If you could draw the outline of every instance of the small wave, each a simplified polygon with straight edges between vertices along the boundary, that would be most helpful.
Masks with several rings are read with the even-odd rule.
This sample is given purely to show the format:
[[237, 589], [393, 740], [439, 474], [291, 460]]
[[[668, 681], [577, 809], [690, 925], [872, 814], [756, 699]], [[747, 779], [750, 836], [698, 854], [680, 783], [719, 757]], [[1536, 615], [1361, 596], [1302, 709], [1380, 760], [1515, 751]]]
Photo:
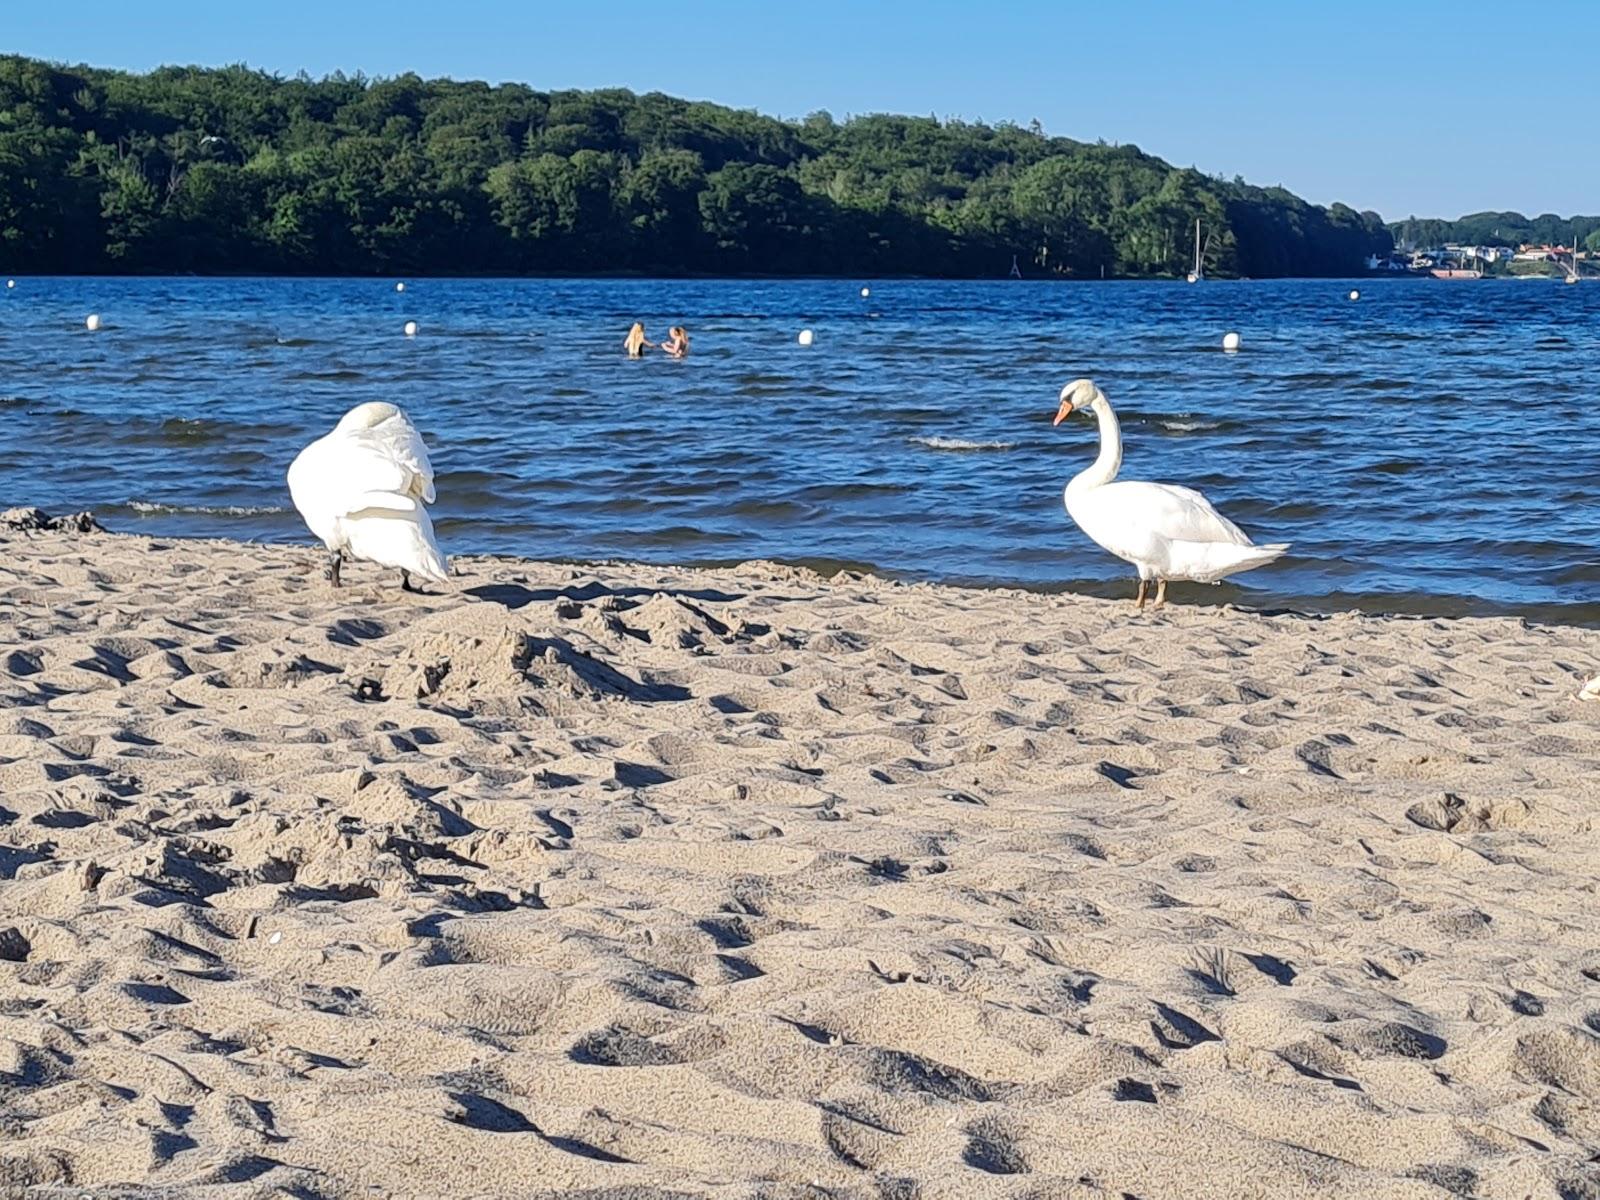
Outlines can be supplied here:
[[1014, 449], [1017, 443], [1000, 441], [975, 441], [935, 436], [928, 437], [916, 436], [909, 439], [910, 442], [933, 450], [955, 452], [1002, 451]]
[[278, 506], [236, 506], [178, 505], [134, 499], [127, 502], [127, 507], [140, 514], [177, 514], [200, 515], [251, 516], [285, 513], [288, 509]]
[[844, 484], [820, 484], [805, 488], [796, 494], [803, 500], [849, 500], [875, 498], [909, 492], [913, 489], [909, 484], [885, 483], [848, 483]]
[[160, 433], [169, 436], [190, 438], [195, 437], [207, 438], [220, 435], [221, 423], [202, 418], [169, 417], [163, 420], [159, 428]]
[[1213, 431], [1221, 428], [1220, 422], [1197, 420], [1161, 419], [1156, 422], [1164, 429], [1175, 432]]
[[289, 379], [296, 382], [351, 382], [365, 379], [366, 375], [361, 371], [353, 369], [337, 369], [322, 371], [302, 371], [292, 374]]
[[743, 500], [732, 504], [723, 509], [727, 514], [732, 515], [778, 521], [803, 519], [811, 514], [813, 510], [808, 506], [788, 501]]

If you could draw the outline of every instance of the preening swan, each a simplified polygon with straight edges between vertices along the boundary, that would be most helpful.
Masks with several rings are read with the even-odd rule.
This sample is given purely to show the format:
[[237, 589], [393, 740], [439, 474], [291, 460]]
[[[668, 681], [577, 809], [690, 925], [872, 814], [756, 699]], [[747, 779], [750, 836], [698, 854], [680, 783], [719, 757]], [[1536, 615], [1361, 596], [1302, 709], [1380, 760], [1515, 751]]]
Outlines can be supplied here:
[[1098, 421], [1101, 447], [1095, 463], [1068, 482], [1063, 499], [1070, 518], [1098, 545], [1135, 566], [1139, 576], [1137, 608], [1144, 608], [1150, 580], [1157, 581], [1156, 607], [1164, 604], [1167, 581], [1180, 580], [1214, 583], [1231, 574], [1259, 567], [1276, 559], [1289, 548], [1287, 544], [1256, 546], [1242, 530], [1218, 513], [1201, 493], [1181, 486], [1135, 481], [1115, 482], [1122, 458], [1121, 429], [1111, 406], [1099, 388], [1088, 379], [1078, 379], [1062, 389], [1059, 409], [1053, 423], [1057, 425], [1077, 409], [1092, 409]]
[[287, 478], [292, 500], [313, 533], [325, 543], [331, 555], [327, 576], [335, 587], [341, 586], [340, 571], [345, 556], [401, 570], [403, 588], [412, 591], [411, 574], [443, 583], [448, 577], [446, 562], [436, 543], [431, 521], [424, 505], [435, 500], [433, 472], [423, 439], [401, 410], [388, 403], [365, 403], [350, 410], [330, 433], [304, 448], [289, 467]]

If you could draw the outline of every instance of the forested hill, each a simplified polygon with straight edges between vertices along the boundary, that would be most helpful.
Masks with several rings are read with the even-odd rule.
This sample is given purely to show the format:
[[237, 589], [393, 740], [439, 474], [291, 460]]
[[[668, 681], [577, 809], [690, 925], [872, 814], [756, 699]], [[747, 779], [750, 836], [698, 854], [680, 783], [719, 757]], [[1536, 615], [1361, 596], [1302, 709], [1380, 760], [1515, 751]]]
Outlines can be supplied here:
[[166, 68], [142, 75], [0, 57], [0, 269], [7, 272], [604, 273], [608, 272], [1004, 276], [1015, 257], [1027, 276], [1182, 274], [1189, 266], [1195, 217], [1209, 233], [1208, 272], [1254, 276], [1349, 274], [1392, 240], [1377, 214], [1309, 205], [1286, 191], [1217, 180], [1123, 146], [1079, 143], [1028, 128], [882, 115], [837, 122], [822, 112], [796, 124], [711, 104], [622, 90], [541, 92], [525, 86], [420, 79], [280, 78], [247, 69]]

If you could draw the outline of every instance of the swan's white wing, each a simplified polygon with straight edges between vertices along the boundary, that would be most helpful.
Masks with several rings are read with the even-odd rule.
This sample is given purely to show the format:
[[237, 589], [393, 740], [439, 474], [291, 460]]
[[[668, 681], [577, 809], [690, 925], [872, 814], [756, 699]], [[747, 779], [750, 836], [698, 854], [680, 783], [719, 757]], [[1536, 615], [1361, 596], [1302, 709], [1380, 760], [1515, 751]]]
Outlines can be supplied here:
[[361, 448], [360, 454], [384, 460], [400, 471], [399, 482], [388, 486], [363, 488], [369, 491], [396, 491], [430, 504], [436, 500], [433, 471], [426, 447], [419, 433], [402, 412], [369, 429], [353, 432], [350, 436]]
[[433, 474], [425, 445], [417, 431], [403, 415], [397, 415], [367, 429], [337, 431], [314, 445], [321, 447], [316, 459], [326, 500], [339, 514], [352, 515], [369, 508], [414, 511], [418, 501], [431, 502], [435, 499]]
[[1250, 538], [1236, 525], [1220, 514], [1200, 492], [1182, 486], [1136, 481], [1118, 481], [1095, 488], [1097, 502], [1118, 515], [1131, 526], [1173, 541], [1224, 543], [1241, 546], [1252, 546]]
[[376, 431], [363, 430], [336, 435], [323, 466], [337, 474], [326, 485], [338, 499], [339, 511], [351, 513], [372, 505], [372, 500], [363, 498], [387, 495], [393, 499], [406, 501], [405, 508], [412, 508], [411, 497], [421, 492], [419, 474], [414, 467], [398, 459], [384, 439], [373, 436]]
[[315, 533], [327, 540], [331, 521], [374, 509], [409, 513], [419, 509], [418, 501], [434, 500], [433, 472], [420, 436], [402, 415], [370, 429], [336, 431], [308, 445], [291, 465], [288, 480], [293, 500]]

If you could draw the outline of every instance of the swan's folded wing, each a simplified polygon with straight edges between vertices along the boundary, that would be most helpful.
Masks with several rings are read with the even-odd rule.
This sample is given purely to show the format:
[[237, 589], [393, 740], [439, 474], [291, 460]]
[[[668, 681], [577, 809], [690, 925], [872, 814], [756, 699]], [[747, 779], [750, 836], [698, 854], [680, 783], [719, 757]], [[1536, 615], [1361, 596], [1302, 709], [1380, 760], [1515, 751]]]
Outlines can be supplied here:
[[330, 496], [337, 498], [340, 511], [348, 513], [360, 506], [362, 499], [373, 494], [389, 493], [399, 497], [407, 496], [414, 484], [415, 471], [396, 459], [384, 442], [371, 436], [371, 431], [359, 431], [340, 438], [318, 464], [326, 475], [324, 486]]
[[397, 490], [431, 504], [436, 499], [433, 471], [426, 447], [419, 432], [402, 413], [396, 415], [361, 433], [391, 461], [406, 473], [406, 484]]
[[1215, 542], [1244, 546], [1253, 545], [1252, 541], [1239, 527], [1216, 511], [1202, 493], [1182, 486], [1138, 481], [1129, 481], [1104, 485], [1102, 492], [1111, 493], [1120, 489], [1128, 489], [1115, 501], [1137, 525], [1170, 540], [1204, 543]]
[[318, 491], [332, 510], [349, 515], [365, 508], [386, 508], [397, 511], [413, 511], [417, 501], [430, 502], [435, 498], [432, 470], [424, 444], [414, 428], [402, 416], [369, 429], [337, 433], [317, 444], [314, 465]]
[[288, 473], [289, 488], [295, 505], [321, 537], [329, 521], [375, 511], [395, 515], [416, 513], [419, 508], [418, 496], [432, 496], [431, 473], [424, 456], [420, 468], [414, 457], [397, 456], [393, 436], [374, 437], [371, 430], [333, 433], [312, 443], [295, 458]]

